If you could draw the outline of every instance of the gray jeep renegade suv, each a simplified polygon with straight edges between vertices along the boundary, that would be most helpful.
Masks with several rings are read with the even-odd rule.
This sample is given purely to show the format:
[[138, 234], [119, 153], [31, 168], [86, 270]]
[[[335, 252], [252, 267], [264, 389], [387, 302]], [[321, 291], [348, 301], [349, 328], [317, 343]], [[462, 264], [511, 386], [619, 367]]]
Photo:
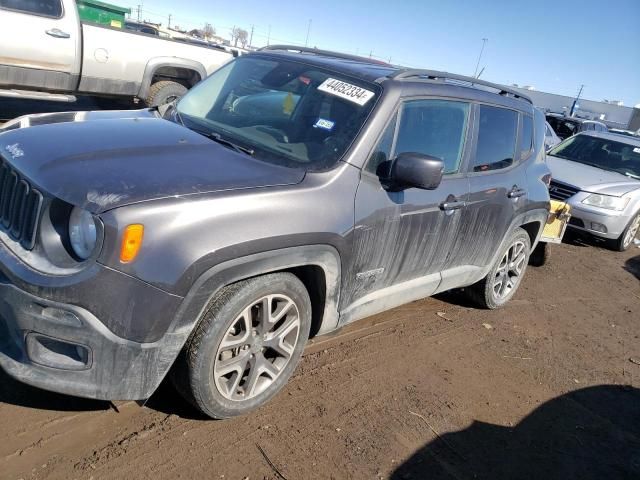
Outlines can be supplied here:
[[175, 104], [143, 111], [63, 113], [22, 117], [0, 129], [0, 367], [19, 380], [48, 390], [97, 399], [148, 399], [169, 371], [178, 389], [202, 412], [217, 419], [246, 413], [271, 399], [291, 377], [309, 337], [326, 333], [359, 319], [446, 290], [463, 287], [485, 308], [499, 308], [515, 294], [548, 216], [549, 200], [544, 148], [545, 118], [519, 93], [479, 80], [430, 71], [405, 69], [336, 53], [285, 47], [272, 47], [234, 60], [217, 71]]

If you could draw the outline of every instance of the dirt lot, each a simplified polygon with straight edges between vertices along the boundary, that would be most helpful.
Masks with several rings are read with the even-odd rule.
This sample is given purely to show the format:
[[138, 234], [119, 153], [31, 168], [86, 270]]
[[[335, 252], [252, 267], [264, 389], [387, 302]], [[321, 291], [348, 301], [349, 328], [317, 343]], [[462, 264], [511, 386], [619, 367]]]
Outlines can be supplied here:
[[640, 249], [621, 254], [603, 250], [597, 246], [575, 243], [554, 248], [552, 262], [544, 268], [530, 268], [517, 298], [504, 310], [493, 312], [473, 309], [457, 294], [417, 302], [355, 324], [333, 336], [313, 341], [291, 383], [269, 406], [247, 417], [228, 421], [209, 421], [199, 417], [166, 384], [143, 408], [134, 403], [110, 404], [69, 398], [21, 386], [0, 372], [0, 477], [4, 479], [163, 479], [186, 478], [227, 479], [298, 479], [565, 478], [640, 478]]

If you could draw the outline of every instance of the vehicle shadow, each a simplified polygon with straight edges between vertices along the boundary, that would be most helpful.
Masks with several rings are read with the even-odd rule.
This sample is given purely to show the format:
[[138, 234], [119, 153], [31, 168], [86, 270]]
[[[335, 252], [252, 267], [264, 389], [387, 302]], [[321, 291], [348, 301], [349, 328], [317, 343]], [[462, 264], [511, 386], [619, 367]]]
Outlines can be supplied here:
[[635, 276], [639, 281], [640, 279], [640, 255], [637, 256], [632, 258], [631, 258], [625, 262], [625, 264], [624, 269]]
[[580, 390], [555, 398], [535, 410], [513, 428], [479, 422], [475, 422], [465, 430], [442, 435], [418, 451], [391, 475], [391, 480], [428, 479], [543, 479], [548, 480], [563, 479], [640, 479], [640, 389], [620, 386], [598, 386]]
[[8, 404], [30, 408], [54, 411], [75, 412], [109, 410], [111, 407], [111, 402], [84, 399], [50, 392], [26, 385], [15, 380], [0, 369], [0, 403]]

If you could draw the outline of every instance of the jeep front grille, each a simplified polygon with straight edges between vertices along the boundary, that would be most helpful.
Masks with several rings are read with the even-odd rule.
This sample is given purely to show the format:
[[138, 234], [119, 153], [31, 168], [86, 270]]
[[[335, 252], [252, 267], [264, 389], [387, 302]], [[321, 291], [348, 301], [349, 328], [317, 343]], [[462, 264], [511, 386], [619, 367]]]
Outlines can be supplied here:
[[30, 250], [34, 247], [37, 231], [37, 227], [43, 202], [43, 197], [41, 193], [32, 187], [30, 183], [26, 180], [5, 161], [0, 158], [0, 228], [22, 245], [26, 249]]
[[573, 196], [580, 191], [578, 188], [565, 184], [558, 182], [552, 180], [549, 189], [550, 197], [555, 200], [564, 201]]

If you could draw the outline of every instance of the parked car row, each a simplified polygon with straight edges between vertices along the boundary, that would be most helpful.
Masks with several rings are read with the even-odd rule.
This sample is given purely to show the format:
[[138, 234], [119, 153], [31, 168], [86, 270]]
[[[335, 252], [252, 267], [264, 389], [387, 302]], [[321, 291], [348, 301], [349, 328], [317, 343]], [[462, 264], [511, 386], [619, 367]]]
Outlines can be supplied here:
[[105, 400], [146, 400], [169, 373], [176, 387], [195, 407], [212, 418], [227, 418], [247, 413], [273, 399], [291, 376], [310, 337], [331, 332], [354, 321], [439, 292], [462, 288], [481, 308], [498, 309], [514, 297], [550, 220], [551, 197], [571, 205], [571, 227], [609, 239], [618, 250], [628, 249], [640, 228], [640, 141], [565, 121], [579, 131], [546, 152], [549, 125], [530, 99], [515, 90], [478, 79], [434, 71], [402, 68], [351, 55], [289, 46], [275, 46], [231, 60], [185, 95], [161, 106], [134, 111], [59, 113], [27, 116], [7, 123], [0, 134], [0, 367], [22, 382], [57, 392]]

